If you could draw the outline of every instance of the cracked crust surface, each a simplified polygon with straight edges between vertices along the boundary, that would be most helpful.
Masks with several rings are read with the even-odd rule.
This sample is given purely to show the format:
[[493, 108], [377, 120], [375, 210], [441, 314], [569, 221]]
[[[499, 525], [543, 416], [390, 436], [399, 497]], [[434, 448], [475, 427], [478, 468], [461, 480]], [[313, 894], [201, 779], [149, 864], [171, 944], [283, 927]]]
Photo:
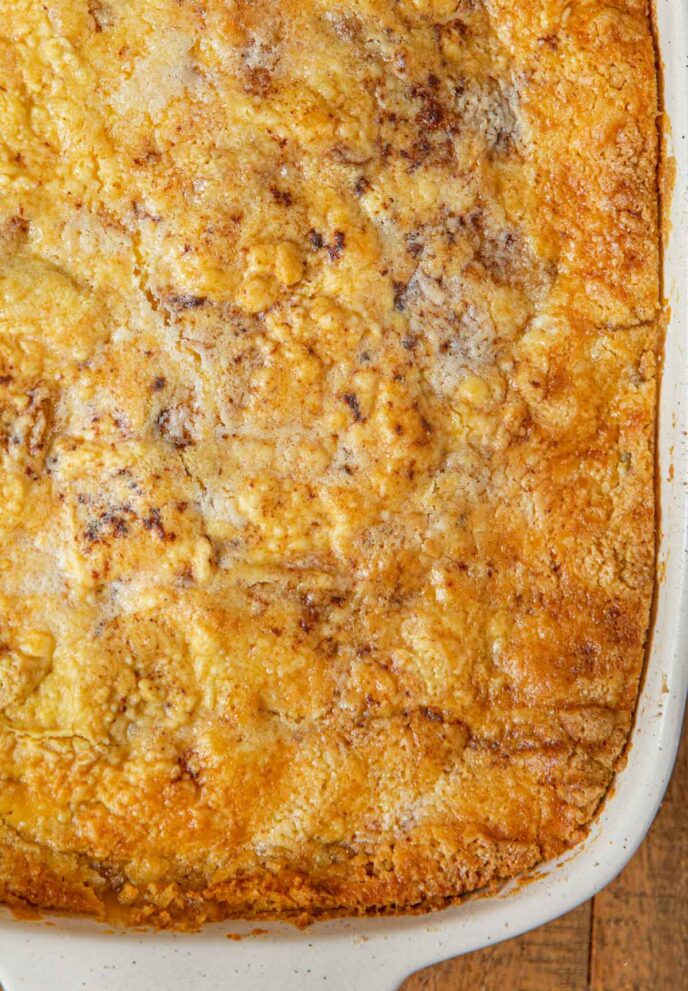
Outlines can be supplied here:
[[0, 0], [0, 485], [0, 895], [5, 899], [164, 926], [190, 926], [228, 916], [314, 917], [430, 907], [506, 878], [580, 841], [609, 786], [630, 729], [648, 627], [654, 568], [653, 452], [658, 300], [656, 82], [651, 30], [642, 0], [235, 0], [90, 0]]

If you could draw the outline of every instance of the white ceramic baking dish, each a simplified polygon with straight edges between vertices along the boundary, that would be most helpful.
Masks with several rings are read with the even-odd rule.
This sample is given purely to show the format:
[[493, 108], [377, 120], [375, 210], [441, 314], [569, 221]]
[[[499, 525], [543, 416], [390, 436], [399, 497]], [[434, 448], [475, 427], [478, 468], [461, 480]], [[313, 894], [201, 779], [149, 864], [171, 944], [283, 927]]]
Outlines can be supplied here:
[[671, 773], [680, 734], [688, 674], [688, 0], [657, 0], [657, 26], [664, 72], [664, 103], [670, 122], [669, 155], [675, 157], [677, 169], [665, 263], [665, 293], [670, 301], [671, 319], [666, 343], [659, 427], [659, 465], [661, 484], [660, 576], [653, 637], [628, 761], [585, 844], [559, 861], [544, 866], [529, 884], [513, 884], [497, 897], [476, 899], [434, 915], [393, 919], [343, 920], [317, 924], [303, 933], [284, 925], [265, 925], [263, 934], [229, 941], [226, 934], [250, 934], [252, 924], [230, 923], [209, 927], [199, 934], [113, 933], [88, 920], [19, 921], [0, 908], [0, 979], [6, 991], [52, 991], [57, 986], [68, 991], [174, 991], [201, 984], [205, 991], [307, 991], [311, 989], [391, 991], [416, 969], [517, 935], [549, 921], [593, 896], [623, 868], [643, 839], [655, 815]]

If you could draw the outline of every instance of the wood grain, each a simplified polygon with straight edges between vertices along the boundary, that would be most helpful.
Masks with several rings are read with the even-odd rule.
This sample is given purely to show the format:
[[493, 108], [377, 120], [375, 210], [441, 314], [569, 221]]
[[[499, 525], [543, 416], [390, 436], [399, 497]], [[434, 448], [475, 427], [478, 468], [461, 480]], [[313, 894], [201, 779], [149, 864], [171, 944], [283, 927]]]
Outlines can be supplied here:
[[678, 761], [667, 795], [646, 841], [621, 875], [594, 899], [560, 919], [510, 942], [437, 965], [415, 974], [403, 984], [403, 991], [680, 991], [688, 986], [688, 816], [685, 797], [688, 790], [688, 731], [684, 730]]
[[477, 953], [455, 959], [420, 972], [404, 983], [402, 991], [586, 991], [588, 984], [588, 947], [592, 906], [589, 902], [547, 926], [533, 931], [519, 938]]

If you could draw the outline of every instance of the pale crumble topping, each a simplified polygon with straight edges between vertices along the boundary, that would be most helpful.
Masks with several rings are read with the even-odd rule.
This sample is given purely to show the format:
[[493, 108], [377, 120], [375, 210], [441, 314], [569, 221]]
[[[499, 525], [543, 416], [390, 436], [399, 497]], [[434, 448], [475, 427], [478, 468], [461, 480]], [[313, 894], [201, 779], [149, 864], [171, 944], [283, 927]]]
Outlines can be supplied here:
[[431, 907], [529, 867], [580, 840], [609, 786], [630, 729], [648, 624], [654, 565], [653, 447], [658, 301], [656, 84], [650, 25], [642, 0], [290, 0], [286, 1], [0, 0], [0, 896], [165, 927], [242, 914], [299, 917]]

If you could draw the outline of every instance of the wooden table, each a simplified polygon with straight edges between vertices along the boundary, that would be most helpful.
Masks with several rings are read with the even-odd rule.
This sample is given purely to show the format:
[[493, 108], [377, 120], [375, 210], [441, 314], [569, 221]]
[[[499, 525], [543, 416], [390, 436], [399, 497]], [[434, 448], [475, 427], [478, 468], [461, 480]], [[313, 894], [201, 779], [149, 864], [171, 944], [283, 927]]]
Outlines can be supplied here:
[[688, 986], [688, 734], [685, 728], [675, 771], [664, 802], [645, 842], [621, 875], [600, 894], [562, 918], [517, 939], [418, 972], [403, 984], [403, 991], [684, 991]]

